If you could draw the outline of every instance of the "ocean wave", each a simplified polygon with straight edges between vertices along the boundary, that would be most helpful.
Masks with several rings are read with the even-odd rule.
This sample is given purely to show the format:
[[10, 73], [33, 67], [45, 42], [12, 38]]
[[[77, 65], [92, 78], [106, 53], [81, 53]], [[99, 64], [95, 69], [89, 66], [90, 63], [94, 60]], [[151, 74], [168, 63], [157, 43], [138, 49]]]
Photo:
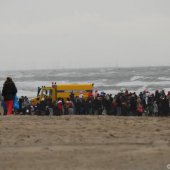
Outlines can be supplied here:
[[124, 87], [129, 86], [146, 86], [147, 87], [149, 85], [170, 85], [170, 81], [166, 81], [152, 82], [137, 81], [135, 81], [131, 82], [130, 80], [129, 82], [125, 82], [117, 83], [116, 86], [126, 86]]
[[37, 93], [37, 91], [21, 90], [22, 89], [20, 89], [17, 94], [18, 97], [25, 96], [30, 97], [28, 98], [32, 98], [36, 97]]
[[136, 81], [136, 80], [144, 78], [143, 76], [134, 76], [129, 80], [132, 81]]
[[170, 78], [168, 77], [158, 77], [158, 80], [169, 81], [170, 81]]
[[126, 88], [132, 91], [138, 91], [136, 92], [142, 91], [147, 88], [152, 91], [156, 89], [163, 89], [168, 90], [170, 86], [170, 77], [169, 73], [170, 67], [150, 67], [144, 68], [121, 68], [117, 69], [117, 68], [83, 69], [70, 69], [48, 70], [43, 70], [21, 71], [5, 71], [1, 72], [0, 79], [0, 89], [2, 89], [5, 80], [7, 76], [11, 76], [16, 84], [18, 91], [19, 95], [26, 95], [31, 96], [34, 94], [36, 95], [38, 85], [39, 86], [51, 86], [52, 82], [57, 82], [55, 83], [60, 84], [77, 83], [75, 84], [84, 83], [94, 83], [94, 87], [99, 90], [114, 94], [120, 91], [121, 88]]

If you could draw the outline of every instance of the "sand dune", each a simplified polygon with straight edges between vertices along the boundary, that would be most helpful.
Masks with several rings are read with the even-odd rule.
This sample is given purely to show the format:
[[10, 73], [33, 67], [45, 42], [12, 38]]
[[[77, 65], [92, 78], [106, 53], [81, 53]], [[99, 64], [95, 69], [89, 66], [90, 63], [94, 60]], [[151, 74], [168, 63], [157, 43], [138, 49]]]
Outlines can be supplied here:
[[5, 170], [32, 170], [36, 169], [41, 170], [103, 170], [161, 170], [167, 169], [167, 164], [170, 164], [170, 118], [159, 118], [143, 117], [139, 118], [135, 117], [122, 117], [100, 116], [63, 116], [59, 117], [27, 116], [5, 116], [0, 118], [0, 169]]

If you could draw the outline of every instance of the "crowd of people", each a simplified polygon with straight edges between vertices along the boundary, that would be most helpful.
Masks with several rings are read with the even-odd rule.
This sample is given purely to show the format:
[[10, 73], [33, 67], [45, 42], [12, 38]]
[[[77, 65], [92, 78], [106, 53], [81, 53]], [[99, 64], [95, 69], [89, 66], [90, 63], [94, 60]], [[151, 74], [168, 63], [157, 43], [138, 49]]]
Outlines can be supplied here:
[[92, 92], [86, 99], [83, 95], [83, 93], [80, 93], [79, 96], [75, 96], [73, 92], [69, 94], [71, 95], [65, 100], [59, 97], [56, 101], [52, 102], [52, 99], [49, 97], [43, 97], [37, 105], [33, 106], [30, 101], [28, 97], [21, 96], [18, 100], [19, 105], [17, 109], [14, 108], [14, 97], [16, 96], [17, 90], [16, 86], [12, 79], [8, 77], [5, 82], [2, 90], [2, 94], [0, 99], [1, 103], [1, 108], [0, 113], [4, 112], [4, 114], [11, 115], [14, 113], [16, 114], [33, 115], [33, 114], [38, 115], [74, 115], [72, 114], [79, 115], [103, 115], [126, 116], [170, 116], [170, 91], [166, 95], [164, 90], [160, 91], [156, 89], [155, 93], [150, 93], [149, 91], [145, 90], [138, 95], [134, 92], [130, 92], [127, 90], [121, 91], [115, 95], [109, 94], [102, 92], [99, 93], [97, 90], [92, 94]]
[[120, 92], [114, 96], [111, 94], [107, 94], [103, 92], [99, 93], [97, 91], [93, 94], [89, 94], [89, 96], [85, 99], [82, 94], [75, 96], [72, 92], [65, 102], [62, 98], [58, 98], [54, 103], [49, 97], [43, 99], [35, 108], [31, 108], [30, 110], [34, 110], [34, 113], [42, 115], [42, 114], [49, 115], [73, 115], [71, 114], [80, 115], [103, 115], [126, 116], [170, 116], [170, 92], [166, 95], [164, 91], [165, 90], [159, 91], [158, 90], [153, 94], [145, 90], [138, 95], [134, 92], [128, 92], [128, 90], [123, 91], [125, 92]]

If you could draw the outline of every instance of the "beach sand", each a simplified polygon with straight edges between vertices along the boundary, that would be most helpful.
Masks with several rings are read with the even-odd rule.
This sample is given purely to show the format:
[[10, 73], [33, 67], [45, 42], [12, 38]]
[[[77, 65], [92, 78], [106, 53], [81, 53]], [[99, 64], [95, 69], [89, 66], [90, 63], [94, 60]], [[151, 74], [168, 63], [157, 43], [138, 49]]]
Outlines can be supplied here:
[[167, 164], [170, 164], [170, 118], [134, 117], [123, 117], [101, 116], [63, 116], [59, 117], [37, 116], [0, 116], [0, 170], [80, 170], [167, 170]]

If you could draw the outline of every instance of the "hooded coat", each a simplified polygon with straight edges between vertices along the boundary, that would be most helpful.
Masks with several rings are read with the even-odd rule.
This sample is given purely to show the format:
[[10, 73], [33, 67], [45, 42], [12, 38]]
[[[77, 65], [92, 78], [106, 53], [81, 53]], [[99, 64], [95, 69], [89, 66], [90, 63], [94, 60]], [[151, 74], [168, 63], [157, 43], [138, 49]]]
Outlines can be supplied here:
[[7, 80], [5, 82], [3, 86], [2, 95], [4, 97], [4, 101], [6, 101], [13, 100], [15, 95], [16, 95], [17, 91], [17, 89], [14, 82], [13, 82], [11, 78], [7, 78]]

